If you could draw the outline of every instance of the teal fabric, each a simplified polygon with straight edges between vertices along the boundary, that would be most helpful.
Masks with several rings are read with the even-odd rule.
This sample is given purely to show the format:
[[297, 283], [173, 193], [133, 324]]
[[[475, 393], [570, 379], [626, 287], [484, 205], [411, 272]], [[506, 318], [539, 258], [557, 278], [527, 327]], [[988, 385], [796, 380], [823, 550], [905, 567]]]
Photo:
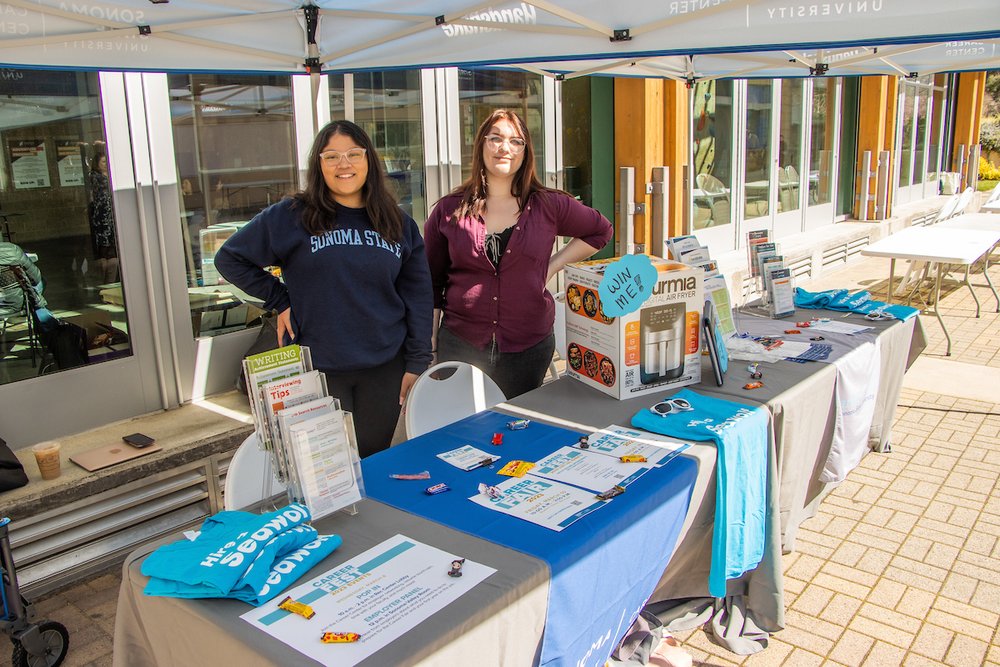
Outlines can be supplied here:
[[273, 597], [339, 546], [343, 540], [338, 536], [319, 536], [314, 528], [305, 524], [311, 518], [307, 508], [299, 504], [292, 504], [277, 511], [262, 515], [236, 511], [224, 511], [206, 519], [198, 536], [193, 540], [182, 540], [160, 547], [146, 558], [140, 571], [151, 578], [144, 591], [147, 595], [187, 598], [231, 597], [258, 605]]
[[757, 408], [707, 396], [685, 389], [670, 397], [686, 399], [694, 409], [662, 416], [645, 409], [633, 416], [631, 423], [634, 427], [684, 440], [714, 441], [718, 449], [716, 511], [713, 532], [712, 560], [709, 579], [709, 592], [713, 597], [726, 598], [726, 580], [737, 578], [758, 565], [763, 556], [767, 517], [766, 500], [769, 413], [763, 408]]
[[883, 302], [872, 299], [869, 292], [862, 290], [852, 294], [846, 289], [831, 290], [820, 292], [810, 292], [800, 288], [795, 288], [794, 304], [798, 308], [822, 309], [863, 314], [878, 310], [888, 313], [900, 320], [906, 320], [914, 316], [919, 312], [916, 308], [900, 305], [888, 305]]

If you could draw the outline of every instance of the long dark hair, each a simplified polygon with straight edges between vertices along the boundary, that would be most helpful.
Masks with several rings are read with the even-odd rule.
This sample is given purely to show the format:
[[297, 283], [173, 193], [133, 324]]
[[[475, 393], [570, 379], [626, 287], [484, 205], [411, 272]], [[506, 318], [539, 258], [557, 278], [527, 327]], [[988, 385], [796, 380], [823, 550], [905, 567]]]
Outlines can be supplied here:
[[514, 176], [511, 186], [511, 193], [518, 201], [519, 209], [524, 210], [530, 197], [534, 192], [548, 190], [537, 178], [535, 168], [535, 157], [532, 143], [527, 126], [518, 114], [508, 109], [496, 109], [484, 120], [477, 131], [472, 154], [472, 172], [468, 180], [454, 190], [452, 194], [462, 194], [462, 200], [457, 213], [458, 217], [475, 217], [484, 213], [488, 187], [485, 161], [483, 157], [486, 138], [493, 126], [501, 120], [507, 120], [514, 126], [520, 136], [525, 142], [522, 164]]
[[305, 189], [293, 196], [297, 205], [303, 207], [302, 224], [306, 231], [314, 236], [336, 228], [336, 212], [335, 201], [326, 184], [322, 170], [320, 154], [334, 135], [348, 136], [360, 147], [365, 149], [368, 166], [367, 178], [361, 192], [365, 208], [373, 228], [388, 242], [399, 242], [402, 237], [402, 213], [392, 193], [386, 183], [386, 176], [381, 160], [373, 143], [367, 133], [355, 123], [345, 120], [338, 120], [325, 125], [316, 136], [308, 157], [307, 180]]

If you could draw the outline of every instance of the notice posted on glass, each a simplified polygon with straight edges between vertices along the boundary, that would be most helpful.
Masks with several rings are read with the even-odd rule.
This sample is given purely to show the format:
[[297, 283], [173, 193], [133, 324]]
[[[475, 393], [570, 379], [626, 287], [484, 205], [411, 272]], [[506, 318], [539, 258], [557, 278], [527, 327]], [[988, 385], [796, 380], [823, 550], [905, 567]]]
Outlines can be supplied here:
[[[461, 577], [449, 576], [453, 561], [463, 558], [400, 535], [396, 535], [356, 557], [241, 616], [244, 621], [321, 663], [348, 667], [364, 660], [464, 594], [497, 570], [469, 560], [461, 564]], [[278, 603], [287, 596], [311, 606], [316, 615], [310, 620], [278, 608]], [[326, 632], [360, 634], [356, 643], [323, 644], [321, 636]]]

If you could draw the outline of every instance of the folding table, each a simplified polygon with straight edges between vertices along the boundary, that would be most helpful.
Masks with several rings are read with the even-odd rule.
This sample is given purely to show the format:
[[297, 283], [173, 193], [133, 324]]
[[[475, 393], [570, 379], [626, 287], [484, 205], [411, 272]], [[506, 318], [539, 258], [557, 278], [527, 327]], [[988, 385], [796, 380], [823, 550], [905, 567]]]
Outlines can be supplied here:
[[871, 245], [861, 251], [863, 255], [890, 258], [890, 267], [886, 301], [892, 303], [895, 263], [897, 259], [937, 263], [937, 271], [933, 301], [934, 313], [945, 334], [947, 342], [946, 356], [950, 356], [951, 346], [950, 335], [939, 310], [940, 289], [944, 271], [944, 263], [965, 266], [965, 278], [963, 282], [969, 289], [976, 304], [976, 317], [980, 317], [980, 304], [969, 280], [969, 272], [973, 263], [985, 257], [986, 265], [984, 272], [987, 282], [997, 301], [997, 312], [1000, 312], [1000, 299], [989, 278], [988, 269], [989, 254], [1000, 240], [1000, 229], [995, 230], [972, 228], [961, 228], [961, 224], [981, 224], [973, 221], [972, 216], [958, 216], [950, 227], [943, 223], [930, 227], [911, 227]]

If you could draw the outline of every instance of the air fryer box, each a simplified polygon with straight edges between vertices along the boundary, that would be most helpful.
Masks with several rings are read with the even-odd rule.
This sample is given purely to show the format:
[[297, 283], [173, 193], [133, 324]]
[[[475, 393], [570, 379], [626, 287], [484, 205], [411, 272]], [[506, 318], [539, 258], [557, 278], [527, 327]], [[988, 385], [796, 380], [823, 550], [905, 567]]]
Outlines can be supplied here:
[[651, 256], [650, 261], [657, 270], [657, 280], [652, 294], [638, 310], [617, 318], [606, 317], [598, 291], [606, 268], [619, 258], [594, 260], [572, 264], [566, 267], [566, 331], [567, 349], [559, 352], [566, 358], [569, 375], [620, 400], [701, 382], [701, 364], [699, 346], [700, 322], [703, 305], [703, 269]]

